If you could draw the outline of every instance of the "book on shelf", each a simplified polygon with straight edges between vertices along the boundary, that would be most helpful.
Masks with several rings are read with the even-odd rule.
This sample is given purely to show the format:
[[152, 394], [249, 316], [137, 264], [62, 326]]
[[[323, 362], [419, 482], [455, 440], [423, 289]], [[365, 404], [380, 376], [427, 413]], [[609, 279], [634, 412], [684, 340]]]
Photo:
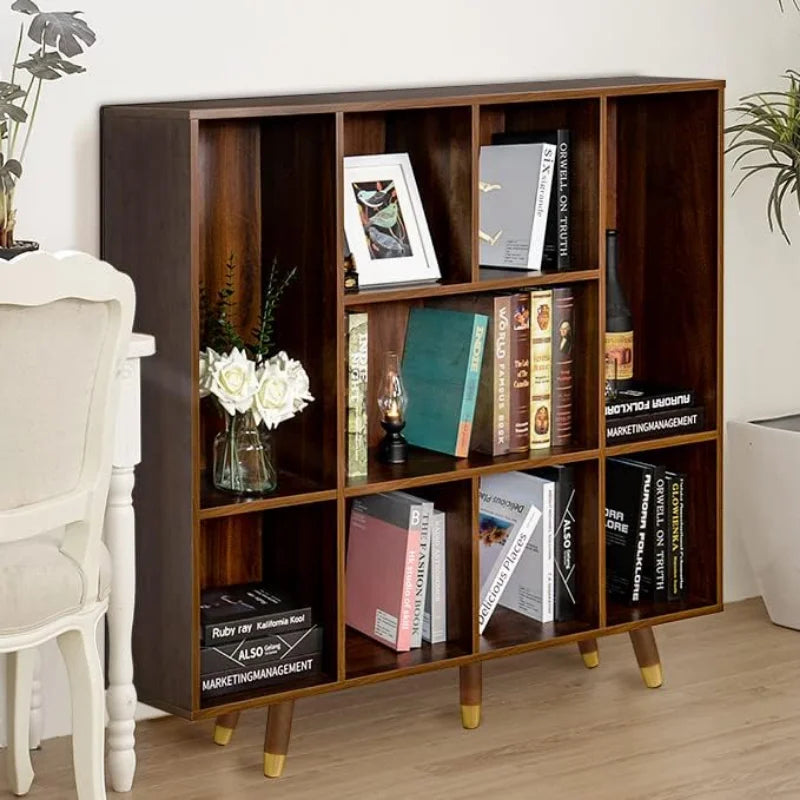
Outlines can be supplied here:
[[700, 407], [693, 407], [640, 415], [613, 417], [606, 420], [606, 440], [609, 445], [651, 438], [691, 433], [702, 430], [704, 426], [704, 409]]
[[630, 605], [637, 605], [648, 596], [651, 571], [647, 556], [648, 552], [647, 541], [650, 524], [654, 473], [652, 466], [624, 459], [610, 458], [607, 462], [605, 525], [606, 535], [606, 583], [608, 594]]
[[467, 295], [447, 298], [436, 307], [482, 315], [487, 318], [488, 323], [471, 437], [470, 449], [494, 456], [507, 454], [510, 450], [510, 385], [511, 351], [510, 345], [512, 302], [511, 294]]
[[568, 464], [540, 469], [540, 474], [554, 482], [554, 515], [555, 519], [554, 540], [554, 619], [558, 622], [576, 619], [578, 603], [579, 559], [578, 552], [579, 534], [577, 516], [577, 506], [578, 500], [575, 487], [574, 468]]
[[221, 673], [231, 669], [250, 666], [258, 666], [270, 662], [290, 660], [320, 653], [322, 649], [323, 639], [323, 629], [317, 625], [306, 629], [264, 637], [246, 638], [226, 644], [200, 648], [200, 669], [201, 675]]
[[353, 499], [350, 516], [346, 568], [346, 623], [354, 629], [399, 652], [408, 651], [411, 647], [416, 595], [415, 588], [419, 566], [421, 529], [421, 506], [391, 493], [384, 493]]
[[446, 555], [446, 515], [444, 511], [434, 510], [429, 549], [429, 560], [430, 566], [427, 586], [422, 635], [423, 640], [432, 644], [441, 643], [447, 641], [447, 599], [446, 592], [447, 588]]
[[551, 446], [552, 396], [552, 332], [553, 314], [552, 303], [553, 293], [551, 289], [542, 289], [531, 292], [531, 303], [530, 344], [531, 356], [530, 417], [530, 449], [545, 449]]
[[368, 313], [347, 313], [348, 366], [347, 425], [347, 478], [363, 477], [367, 475], [368, 451], [368, 421], [367, 408], [368, 386]]
[[431, 308], [412, 308], [409, 317], [403, 360], [403, 371], [407, 392], [410, 399], [404, 435], [410, 444], [462, 458], [468, 455], [488, 324], [486, 315]]
[[291, 681], [319, 677], [322, 673], [320, 652], [299, 658], [254, 665], [242, 666], [221, 672], [201, 676], [201, 698], [206, 699], [249, 690], [261, 689]]
[[483, 633], [508, 583], [524, 553], [525, 549], [542, 514], [541, 509], [534, 504], [531, 499], [538, 485], [532, 476], [519, 472], [484, 475], [480, 481], [479, 539], [480, 583], [479, 632]]
[[312, 625], [312, 609], [307, 606], [299, 605], [289, 596], [257, 583], [206, 589], [201, 592], [200, 611], [201, 639], [205, 647], [240, 640], [247, 637], [280, 634], [307, 628]]
[[419, 557], [414, 586], [414, 608], [410, 648], [421, 647], [424, 610], [430, 568], [430, 543], [433, 520], [434, 507], [433, 503], [419, 498], [405, 492], [398, 491], [391, 493], [396, 497], [406, 500], [410, 506], [417, 508], [420, 513], [420, 540]]
[[507, 133], [503, 132], [492, 135], [492, 145], [506, 145], [540, 143], [556, 146], [556, 160], [543, 249], [542, 269], [563, 271], [570, 269], [570, 191], [571, 153], [570, 130], [562, 128], [551, 130]]
[[656, 464], [654, 476], [653, 505], [653, 569], [652, 580], [653, 602], [662, 603], [668, 601], [668, 569], [667, 565], [668, 547], [668, 481], [665, 466]]
[[607, 419], [618, 417], [629, 417], [642, 414], [647, 414], [691, 407], [695, 405], [695, 392], [688, 389], [670, 388], [642, 381], [632, 381], [630, 387], [618, 389], [614, 396], [607, 401], [605, 407], [605, 414]]
[[531, 349], [530, 331], [531, 297], [530, 292], [519, 292], [512, 295], [512, 331], [510, 351], [511, 364], [510, 412], [510, 452], [528, 452], [530, 445], [530, 397], [531, 375]]
[[502, 606], [542, 623], [552, 622], [554, 618], [554, 571], [555, 485], [553, 481], [538, 475], [526, 475], [528, 487], [527, 494], [528, 502], [541, 511], [534, 529], [514, 570], [510, 575], [499, 601]]
[[668, 471], [666, 475], [667, 481], [668, 507], [669, 555], [667, 565], [667, 596], [670, 601], [684, 599], [687, 594], [685, 561], [687, 532], [686, 527], [686, 486], [687, 478], [684, 474]]
[[548, 144], [521, 144], [517, 145], [487, 145], [480, 148], [479, 187], [480, 217], [480, 262], [481, 266], [530, 271], [541, 269], [556, 154], [556, 146]]
[[572, 287], [555, 287], [552, 291], [553, 296], [552, 351], [551, 363], [552, 375], [552, 433], [551, 438], [553, 446], [566, 446], [572, 442], [572, 419], [574, 368], [573, 354], [575, 330], [574, 295]]

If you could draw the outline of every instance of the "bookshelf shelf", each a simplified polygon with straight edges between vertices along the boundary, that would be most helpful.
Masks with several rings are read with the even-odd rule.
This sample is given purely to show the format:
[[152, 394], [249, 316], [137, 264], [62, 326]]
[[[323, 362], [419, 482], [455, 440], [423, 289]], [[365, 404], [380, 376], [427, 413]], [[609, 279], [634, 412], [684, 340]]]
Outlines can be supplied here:
[[[721, 610], [722, 462], [722, 81], [630, 77], [497, 85], [104, 107], [102, 111], [102, 256], [132, 276], [138, 291], [137, 325], [157, 335], [160, 355], [143, 366], [144, 461], [138, 474], [137, 614], [133, 649], [137, 689], [142, 702], [194, 720], [441, 668], [463, 667], [470, 676], [481, 660], [632, 630]], [[413, 448], [407, 465], [385, 466], [371, 456], [366, 478], [346, 478], [346, 311], [369, 313], [369, 373], [376, 375], [384, 350], [402, 351], [409, 311], [459, 296], [570, 283], [575, 299], [573, 445], [495, 458], [473, 453], [464, 460]], [[240, 500], [213, 490], [208, 478], [213, 438], [220, 423], [197, 399], [200, 285], [214, 292], [225, 278], [225, 262], [233, 252], [237, 263], [235, 324], [248, 331], [256, 321], [264, 267], [274, 260], [299, 270], [276, 316], [277, 345], [304, 363], [316, 401], [276, 432], [279, 489], [267, 498]], [[481, 636], [478, 632], [479, 585], [478, 494], [482, 475], [573, 463], [578, 492], [579, 602], [575, 621], [543, 625], [502, 608]], [[447, 513], [448, 642], [398, 655], [346, 627], [348, 522], [355, 497], [402, 488], [426, 497]], [[574, 270], [558, 273], [514, 273], [479, 268], [478, 152], [494, 135], [558, 127], [570, 128], [573, 188], [569, 227]], [[288, 585], [307, 597], [324, 632], [321, 677], [204, 701], [200, 697], [199, 601], [201, 589], [252, 580]], [[689, 476], [689, 600], [628, 609], [605, 597], [605, 461], [614, 455], [648, 455]], [[441, 283], [364, 290], [351, 296], [343, 290], [343, 160], [345, 156], [408, 152], [442, 273]], [[635, 318], [637, 378], [693, 388], [705, 411], [706, 431], [622, 445], [604, 443], [605, 230], [614, 226], [623, 233], [619, 271]], [[373, 381], [368, 390], [370, 448], [381, 438]]]

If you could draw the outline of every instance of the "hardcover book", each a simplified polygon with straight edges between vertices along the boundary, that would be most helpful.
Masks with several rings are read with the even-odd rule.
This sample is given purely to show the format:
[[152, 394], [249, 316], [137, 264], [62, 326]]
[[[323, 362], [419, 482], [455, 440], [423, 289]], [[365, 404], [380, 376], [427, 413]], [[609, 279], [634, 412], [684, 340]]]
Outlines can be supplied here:
[[310, 628], [272, 636], [245, 639], [227, 644], [201, 648], [200, 655], [200, 667], [201, 675], [217, 673], [244, 666], [258, 666], [265, 663], [303, 657], [321, 652], [323, 640], [323, 632], [321, 627], [313, 626]]
[[530, 327], [531, 299], [530, 292], [520, 292], [512, 296], [512, 328], [511, 349], [510, 432], [510, 452], [528, 452], [530, 445], [530, 389], [531, 383], [530, 342]]
[[430, 571], [427, 587], [422, 637], [424, 641], [435, 644], [447, 641], [447, 627], [446, 564], [447, 560], [446, 547], [446, 515], [443, 511], [434, 510], [429, 553]]
[[542, 261], [543, 269], [563, 271], [570, 269], [570, 150], [570, 129], [559, 128], [555, 130], [521, 133], [497, 133], [492, 136], [492, 144], [515, 144], [544, 143], [556, 146], [556, 164], [547, 221]]
[[482, 266], [537, 271], [541, 269], [556, 154], [556, 147], [548, 144], [482, 145], [480, 152], [480, 262]]
[[260, 584], [254, 583], [202, 590], [201, 594], [200, 611], [201, 639], [206, 646], [215, 645], [238, 640], [248, 637], [282, 633], [308, 628], [312, 625], [312, 611], [310, 607], [299, 606], [289, 597], [275, 592]]
[[539, 519], [520, 559], [509, 579], [500, 599], [500, 604], [504, 607], [543, 623], [551, 622], [554, 618], [554, 523], [555, 519], [554, 498], [554, 481], [535, 475], [526, 475], [532, 479], [528, 493], [529, 501], [541, 511]]
[[686, 409], [677, 409], [656, 413], [636, 415], [628, 417], [613, 417], [606, 422], [606, 439], [608, 444], [614, 444], [656, 437], [683, 434], [701, 430], [704, 424], [704, 411], [702, 407], [695, 407]]
[[480, 515], [479, 522], [480, 576], [481, 584], [479, 618], [479, 632], [483, 633], [524, 552], [542, 513], [531, 499], [539, 484], [532, 476], [518, 472], [482, 476], [480, 483]]
[[614, 398], [606, 404], [605, 410], [606, 418], [646, 414], [691, 407], [695, 404], [695, 394], [692, 390], [680, 389], [672, 389], [641, 381], [633, 381], [629, 387], [618, 390]]
[[471, 295], [449, 298], [436, 306], [464, 312], [483, 314], [488, 320], [488, 324], [471, 438], [470, 449], [494, 456], [507, 454], [510, 449], [510, 384], [511, 350], [510, 345], [512, 298], [509, 294], [499, 295]]
[[653, 466], [620, 459], [608, 459], [607, 464], [606, 497], [606, 581], [608, 594], [630, 605], [638, 605], [646, 595], [648, 570], [646, 564], [648, 550], [647, 543], [653, 484]]
[[575, 619], [577, 615], [578, 557], [577, 501], [574, 478], [574, 468], [570, 466], [557, 466], [541, 469], [540, 474], [554, 482], [555, 529], [554, 534], [554, 619], [558, 622]]
[[462, 458], [468, 455], [488, 323], [486, 315], [430, 308], [414, 308], [410, 311], [403, 360], [403, 372], [409, 400], [405, 436], [410, 444]]
[[552, 382], [552, 325], [553, 321], [552, 304], [552, 290], [544, 289], [531, 292], [531, 360], [530, 415], [530, 449], [544, 449], [550, 447], [551, 443], [552, 409], [551, 404]]
[[348, 358], [347, 461], [347, 475], [350, 478], [367, 476], [368, 438], [367, 396], [368, 392], [368, 315], [364, 313], [347, 313]]
[[346, 621], [351, 627], [399, 652], [408, 651], [411, 645], [415, 603], [415, 587], [420, 557], [421, 519], [421, 507], [389, 493], [357, 498], [353, 500], [350, 517], [346, 570]]
[[686, 542], [686, 475], [667, 471], [668, 512], [669, 552], [667, 567], [668, 590], [667, 588], [668, 601], [685, 599], [686, 593], [685, 564]]
[[553, 292], [552, 357], [552, 442], [553, 446], [566, 446], [572, 443], [572, 418], [574, 369], [573, 352], [575, 328], [574, 297], [572, 287], [556, 287]]
[[666, 471], [663, 466], [656, 466], [654, 475], [653, 512], [653, 569], [652, 586], [654, 602], [660, 603], [668, 601], [668, 569], [667, 565], [668, 545], [668, 485]]
[[241, 666], [219, 673], [205, 675], [201, 676], [201, 697], [205, 699], [238, 692], [263, 688], [291, 681], [321, 676], [321, 654], [313, 654], [301, 658], [267, 663], [259, 666]]

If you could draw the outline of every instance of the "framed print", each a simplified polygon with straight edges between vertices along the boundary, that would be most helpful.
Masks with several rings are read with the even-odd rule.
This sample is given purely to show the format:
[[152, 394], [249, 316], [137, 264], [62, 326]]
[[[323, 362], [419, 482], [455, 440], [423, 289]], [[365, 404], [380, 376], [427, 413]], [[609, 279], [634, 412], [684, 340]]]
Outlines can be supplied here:
[[360, 287], [364, 287], [439, 280], [441, 276], [408, 153], [350, 157], [344, 158], [344, 223], [347, 242], [355, 262]]

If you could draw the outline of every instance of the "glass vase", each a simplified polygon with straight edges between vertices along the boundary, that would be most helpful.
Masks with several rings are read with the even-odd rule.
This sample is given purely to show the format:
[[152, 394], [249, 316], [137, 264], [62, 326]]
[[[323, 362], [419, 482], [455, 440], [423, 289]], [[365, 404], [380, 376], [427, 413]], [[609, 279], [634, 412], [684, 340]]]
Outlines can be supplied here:
[[274, 460], [274, 450], [271, 433], [265, 430], [261, 431], [255, 421], [251, 411], [244, 414], [225, 415], [226, 429], [219, 433], [214, 440], [213, 482], [216, 489], [241, 495], [258, 496], [274, 491], [277, 485], [277, 471]]

